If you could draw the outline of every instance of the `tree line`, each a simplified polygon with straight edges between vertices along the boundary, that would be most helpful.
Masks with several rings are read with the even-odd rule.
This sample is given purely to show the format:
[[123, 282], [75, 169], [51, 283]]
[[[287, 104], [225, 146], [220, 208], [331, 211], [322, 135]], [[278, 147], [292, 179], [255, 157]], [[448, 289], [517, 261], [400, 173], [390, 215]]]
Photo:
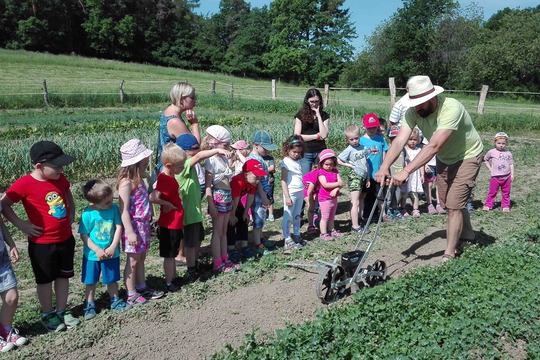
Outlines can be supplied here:
[[273, 0], [268, 7], [254, 8], [245, 0], [221, 0], [216, 14], [198, 14], [199, 0], [0, 0], [0, 47], [63, 54], [70, 54], [223, 73], [253, 78], [275, 78], [289, 82], [319, 87], [326, 83], [349, 87], [387, 87], [388, 77], [393, 76], [400, 87], [411, 74], [429, 74], [435, 83], [444, 84], [447, 88], [477, 89], [484, 83], [498, 90], [521, 91], [540, 91], [540, 36], [540, 6], [524, 9], [503, 9], [484, 22], [482, 11], [476, 4], [464, 9], [454, 0], [403, 0], [403, 6], [387, 18], [366, 40], [366, 47], [356, 54], [351, 42], [357, 36], [348, 9], [344, 7], [344, 0]]

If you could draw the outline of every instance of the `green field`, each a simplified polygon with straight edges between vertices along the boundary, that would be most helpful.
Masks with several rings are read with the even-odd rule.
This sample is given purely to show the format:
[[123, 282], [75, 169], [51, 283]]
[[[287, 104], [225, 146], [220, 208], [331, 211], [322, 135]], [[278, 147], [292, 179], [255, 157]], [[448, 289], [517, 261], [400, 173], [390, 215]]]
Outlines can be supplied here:
[[[453, 358], [466, 353], [472, 358], [510, 358], [501, 338], [513, 346], [520, 341], [525, 342], [525, 353], [531, 358], [538, 358], [539, 345], [537, 293], [540, 288], [538, 277], [539, 201], [536, 169], [540, 164], [540, 147], [537, 139], [540, 132], [540, 113], [528, 111], [519, 113], [497, 113], [473, 118], [487, 147], [491, 146], [491, 136], [498, 131], [509, 132], [517, 169], [512, 212], [506, 217], [500, 212], [476, 212], [472, 217], [474, 226], [496, 241], [496, 245], [469, 248], [462, 259], [441, 268], [423, 269], [379, 287], [360, 293], [352, 302], [324, 311], [310, 323], [289, 327], [273, 338], [261, 341], [250, 336], [242, 348], [216, 355], [217, 358], [370, 358], [362, 354], [374, 354], [372, 358], [390, 358], [399, 354], [397, 358]], [[33, 142], [42, 139], [53, 140], [78, 159], [66, 169], [67, 178], [72, 180], [78, 215], [86, 205], [81, 194], [81, 182], [96, 177], [114, 178], [120, 162], [119, 146], [132, 137], [139, 137], [148, 147], [156, 144], [158, 113], [168, 105], [167, 94], [171, 85], [177, 80], [188, 80], [197, 87], [199, 100], [196, 110], [203, 129], [212, 124], [222, 124], [230, 129], [235, 140], [242, 138], [249, 140], [256, 130], [267, 129], [278, 144], [292, 132], [294, 117], [306, 88], [292, 87], [290, 98], [279, 100], [250, 99], [222, 92], [212, 95], [208, 91], [211, 80], [228, 83], [270, 87], [268, 83], [213, 74], [66, 56], [56, 56], [0, 50], [0, 79], [7, 84], [0, 91], [1, 108], [0, 115], [0, 192], [30, 169], [28, 151]], [[62, 341], [63, 352], [84, 347], [117, 333], [124, 323], [145, 317], [145, 309], [115, 317], [106, 313], [95, 320], [98, 326], [88, 325], [64, 335], [44, 334], [37, 320], [39, 312], [24, 237], [10, 225], [23, 257], [15, 269], [20, 283], [21, 298], [15, 322], [24, 334], [32, 335], [32, 344], [10, 355], [15, 358], [44, 357], [54, 352], [56, 341]], [[261, 260], [246, 263], [243, 271], [233, 276], [221, 276], [186, 286], [185, 290], [153, 305], [165, 319], [170, 306], [187, 307], [202, 303], [208, 297], [267, 279], [288, 261], [313, 262], [320, 258], [330, 258], [352, 247], [357, 239], [349, 234], [337, 243], [319, 243], [291, 256], [279, 250]], [[386, 117], [388, 113], [388, 96], [361, 92], [339, 93], [328, 108], [332, 119], [329, 146], [337, 150], [345, 148], [342, 134], [345, 127], [367, 112], [376, 112]], [[400, 238], [422, 238], [426, 229], [444, 226], [444, 219], [424, 216], [416, 221], [383, 224], [380, 236], [389, 240], [378, 245], [379, 250], [399, 244]], [[44, 109], [41, 95], [34, 95], [42, 105], [27, 107], [23, 96], [13, 101], [14, 94], [23, 91], [26, 82], [36, 82], [32, 91], [40, 94], [40, 84], [45, 78], [51, 81], [51, 92], [55, 87], [73, 95], [58, 95], [58, 105]], [[130, 91], [145, 92], [151, 80], [159, 81], [157, 97], [146, 96], [138, 103], [118, 104], [118, 84], [123, 79], [139, 84]], [[162, 271], [155, 242], [150, 252], [147, 271], [155, 287], [162, 287]], [[111, 104], [103, 104], [102, 95], [91, 96], [89, 83], [98, 79], [110, 81]], [[73, 281], [71, 304], [79, 312], [84, 287], [77, 281]], [[487, 189], [487, 175], [483, 169], [476, 193], [477, 203], [484, 199]], [[519, 107], [524, 104], [498, 98], [498, 104]], [[267, 229], [273, 234], [280, 234], [279, 220]], [[281, 192], [276, 187], [277, 208], [281, 207]], [[76, 259], [76, 273], [80, 273], [80, 250]], [[80, 96], [80, 107], [70, 103]], [[436, 341], [445, 338], [445, 347]], [[356, 102], [353, 107], [344, 100]]]

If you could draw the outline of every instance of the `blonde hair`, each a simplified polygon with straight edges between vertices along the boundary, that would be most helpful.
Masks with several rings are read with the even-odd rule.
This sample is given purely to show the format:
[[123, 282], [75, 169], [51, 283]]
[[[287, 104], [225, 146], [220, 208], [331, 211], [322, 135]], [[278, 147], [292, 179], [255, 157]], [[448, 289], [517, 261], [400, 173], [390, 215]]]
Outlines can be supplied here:
[[409, 138], [414, 137], [412, 136], [416, 136], [420, 141], [419, 130], [416, 126], [414, 129], [413, 127], [411, 134]]
[[170, 92], [170, 98], [173, 104], [181, 107], [181, 101], [185, 98], [195, 98], [195, 88], [190, 84], [186, 82], [179, 82], [173, 86]]
[[357, 125], [353, 124], [351, 124], [347, 126], [344, 133], [346, 138], [347, 138], [350, 136], [356, 135], [360, 135], [360, 129]]
[[186, 152], [174, 143], [167, 143], [163, 148], [161, 155], [161, 160], [162, 164], [169, 163], [174, 166], [175, 165], [182, 164], [186, 161], [187, 157]]
[[88, 181], [83, 187], [83, 195], [85, 199], [91, 203], [97, 204], [105, 199], [113, 193], [113, 191], [110, 185], [104, 181], [98, 179], [94, 179]]

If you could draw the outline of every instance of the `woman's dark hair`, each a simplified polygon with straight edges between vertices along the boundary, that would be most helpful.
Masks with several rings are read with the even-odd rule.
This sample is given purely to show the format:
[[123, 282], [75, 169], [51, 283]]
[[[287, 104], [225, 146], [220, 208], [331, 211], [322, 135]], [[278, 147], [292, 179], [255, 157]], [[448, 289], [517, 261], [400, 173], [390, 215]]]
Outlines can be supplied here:
[[301, 110], [301, 118], [300, 120], [304, 123], [314, 123], [314, 112], [311, 108], [309, 101], [310, 98], [315, 97], [319, 97], [319, 109], [321, 113], [324, 107], [323, 104], [323, 99], [321, 94], [319, 90], [315, 88], [310, 88], [307, 92], [304, 98], [303, 106]]
[[305, 147], [304, 142], [301, 136], [299, 135], [292, 135], [285, 140], [283, 144], [282, 151], [282, 157], [284, 158], [288, 156], [289, 156], [288, 153], [292, 148], [296, 147], [300, 147], [302, 148], [301, 157], [303, 157], [305, 152]]

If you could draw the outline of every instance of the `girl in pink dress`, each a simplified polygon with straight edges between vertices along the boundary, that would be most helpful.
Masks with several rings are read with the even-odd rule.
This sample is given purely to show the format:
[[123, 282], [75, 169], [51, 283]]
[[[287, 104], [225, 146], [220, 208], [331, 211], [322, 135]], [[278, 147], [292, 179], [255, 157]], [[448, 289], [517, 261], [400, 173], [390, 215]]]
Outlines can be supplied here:
[[495, 135], [494, 140], [495, 148], [488, 151], [484, 158], [484, 163], [490, 172], [491, 176], [488, 195], [484, 204], [483, 210], [488, 211], [492, 209], [496, 195], [500, 187], [502, 195], [501, 207], [503, 212], [510, 212], [510, 197], [511, 185], [514, 180], [514, 166], [512, 153], [506, 149], [508, 142], [508, 136], [505, 132], [500, 132]]
[[124, 277], [128, 294], [127, 304], [133, 305], [145, 304], [149, 298], [156, 299], [163, 297], [165, 293], [152, 289], [146, 285], [145, 270], [144, 263], [147, 251], [150, 246], [150, 226], [151, 212], [147, 188], [143, 181], [143, 175], [149, 163], [149, 158], [153, 151], [148, 149], [137, 139], [132, 139], [122, 145], [121, 150], [122, 159], [121, 168], [117, 180], [117, 185], [122, 223], [124, 228], [121, 244], [126, 256], [126, 264], [124, 272]]

